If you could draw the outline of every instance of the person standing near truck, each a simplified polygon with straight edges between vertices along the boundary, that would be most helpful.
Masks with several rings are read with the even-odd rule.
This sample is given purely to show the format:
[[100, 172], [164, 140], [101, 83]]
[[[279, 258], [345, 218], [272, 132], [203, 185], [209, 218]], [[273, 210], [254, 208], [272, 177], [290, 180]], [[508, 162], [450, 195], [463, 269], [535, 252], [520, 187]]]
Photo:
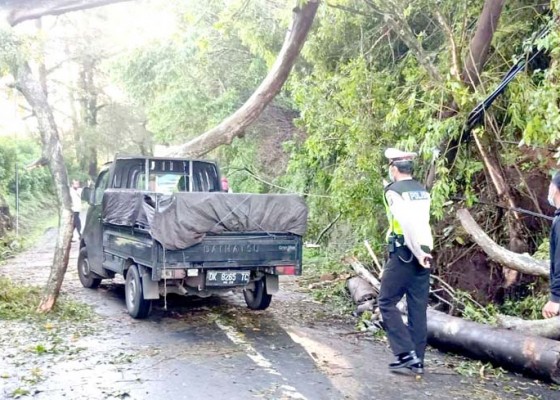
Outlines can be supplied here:
[[[387, 238], [389, 258], [382, 275], [379, 299], [379, 305], [390, 346], [397, 359], [388, 365], [390, 370], [409, 369], [416, 373], [423, 373], [424, 354], [427, 341], [427, 319], [426, 312], [428, 303], [433, 242], [429, 221], [430, 215], [430, 195], [422, 185], [412, 178], [414, 160], [416, 153], [404, 152], [394, 148], [388, 148], [384, 155], [389, 161], [388, 169], [390, 181], [384, 188], [384, 198], [389, 224]], [[401, 313], [396, 306], [406, 293], [408, 312], [408, 327], [404, 324]]]
[[555, 216], [550, 235], [550, 296], [549, 300], [543, 308], [542, 312], [543, 318], [551, 318], [560, 314], [560, 172], [556, 172], [549, 186], [548, 197], [548, 201], [551, 206], [555, 208]]
[[81, 193], [80, 182], [74, 179], [71, 186], [70, 191], [71, 196], [72, 204], [71, 208], [73, 213], [73, 231], [77, 230], [79, 236], [79, 240], [81, 240], [81, 223], [80, 214], [82, 206], [81, 201]]

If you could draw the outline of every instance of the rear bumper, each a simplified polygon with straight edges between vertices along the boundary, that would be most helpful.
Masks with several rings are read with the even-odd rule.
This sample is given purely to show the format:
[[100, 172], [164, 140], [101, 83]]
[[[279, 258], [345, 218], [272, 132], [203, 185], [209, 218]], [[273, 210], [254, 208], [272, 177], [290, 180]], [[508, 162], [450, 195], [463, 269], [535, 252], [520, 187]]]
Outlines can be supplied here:
[[[160, 277], [164, 266], [168, 269], [232, 269], [242, 269], [259, 270], [270, 274], [283, 273], [287, 272], [292, 275], [302, 275], [302, 238], [296, 235], [286, 234], [269, 235], [265, 236], [261, 234], [238, 234], [207, 236], [201, 243], [183, 250], [164, 250], [157, 242], [154, 246], [157, 273]], [[277, 272], [277, 267], [281, 267]]]

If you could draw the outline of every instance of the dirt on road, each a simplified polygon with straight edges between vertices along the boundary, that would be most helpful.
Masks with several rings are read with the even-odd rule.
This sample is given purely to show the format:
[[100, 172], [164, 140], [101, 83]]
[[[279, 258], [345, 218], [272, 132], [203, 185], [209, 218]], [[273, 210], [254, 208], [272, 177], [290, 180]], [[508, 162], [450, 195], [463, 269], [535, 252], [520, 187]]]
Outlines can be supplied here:
[[[133, 320], [125, 311], [123, 281], [118, 279], [103, 282], [97, 291], [81, 287], [76, 271], [77, 243], [74, 243], [69, 269], [63, 287], [64, 297], [92, 306], [92, 317], [82, 321], [56, 319], [32, 321], [0, 321], [0, 398], [59, 399], [377, 399], [385, 400], [420, 399], [560, 399], [558, 388], [506, 373], [475, 369], [473, 377], [460, 374], [456, 370], [474, 371], [464, 360], [431, 350], [427, 357], [427, 373], [421, 378], [390, 373], [386, 367], [393, 357], [384, 341], [354, 331], [355, 320], [338, 315], [326, 306], [316, 302], [298, 286], [296, 278], [283, 280], [280, 291], [267, 311], [255, 312], [247, 309], [240, 293], [206, 299], [173, 297], [157, 302], [150, 317], [145, 320]], [[10, 277], [14, 282], [41, 285], [48, 276], [56, 231], [50, 229], [35, 247], [0, 266], [0, 275]]]

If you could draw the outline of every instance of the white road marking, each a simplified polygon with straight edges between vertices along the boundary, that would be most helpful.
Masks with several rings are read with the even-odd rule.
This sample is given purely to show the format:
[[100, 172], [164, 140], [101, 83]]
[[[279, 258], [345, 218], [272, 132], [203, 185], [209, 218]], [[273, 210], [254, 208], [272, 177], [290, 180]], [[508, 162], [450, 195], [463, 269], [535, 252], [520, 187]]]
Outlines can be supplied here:
[[[248, 357], [260, 367], [270, 374], [278, 376], [282, 378], [282, 380], [287, 381], [273, 366], [271, 362], [260, 353], [245, 339], [244, 335], [233, 327], [227, 324], [218, 317], [215, 321], [216, 324], [234, 344], [240, 346]], [[305, 396], [298, 392], [297, 389], [289, 385], [282, 385], [281, 387], [283, 399], [308, 400]]]

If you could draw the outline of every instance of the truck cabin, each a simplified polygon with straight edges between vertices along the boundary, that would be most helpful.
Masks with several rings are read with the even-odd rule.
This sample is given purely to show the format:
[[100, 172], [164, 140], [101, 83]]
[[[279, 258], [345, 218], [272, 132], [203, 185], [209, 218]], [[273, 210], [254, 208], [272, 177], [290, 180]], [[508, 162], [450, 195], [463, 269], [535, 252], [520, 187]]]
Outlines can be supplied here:
[[179, 192], [217, 192], [222, 191], [219, 171], [216, 163], [205, 161], [156, 158], [142, 158], [138, 157], [130, 158], [123, 158], [117, 157], [112, 167], [113, 173], [112, 188], [123, 189], [127, 188], [147, 191], [167, 195]]

